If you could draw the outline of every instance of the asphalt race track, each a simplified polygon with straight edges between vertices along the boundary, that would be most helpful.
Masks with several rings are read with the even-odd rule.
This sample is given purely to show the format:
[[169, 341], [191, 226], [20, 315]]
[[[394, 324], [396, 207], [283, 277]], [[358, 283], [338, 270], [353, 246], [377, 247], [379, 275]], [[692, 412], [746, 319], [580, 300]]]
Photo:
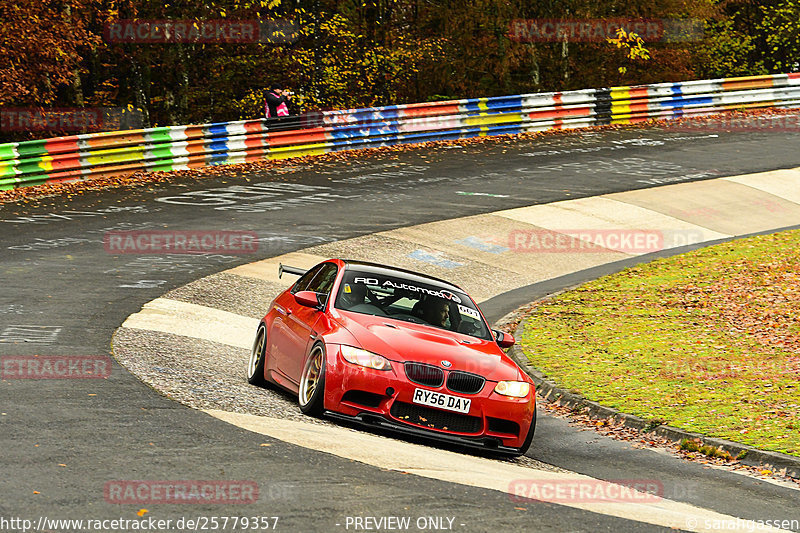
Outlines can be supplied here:
[[[199, 278], [246, 263], [324, 243], [422, 223], [530, 205], [676, 183], [800, 166], [797, 135], [783, 132], [711, 133], [653, 129], [635, 129], [552, 136], [515, 143], [502, 142], [377, 154], [356, 154], [347, 162], [286, 166], [281, 173], [254, 172], [89, 194], [0, 207], [2, 292], [0, 303], [0, 356], [110, 355], [112, 333], [146, 302]], [[139, 520], [139, 509], [148, 509], [145, 518], [168, 519], [234, 516], [278, 517], [277, 531], [357, 531], [399, 529], [356, 527], [355, 517], [411, 517], [411, 530], [508, 531], [652, 531], [662, 529], [647, 522], [552, 503], [512, 501], [507, 494], [362, 463], [241, 429], [161, 396], [112, 361], [109, 379], [53, 380], [4, 379], [0, 384], [0, 496], [0, 531], [22, 531], [1, 519], [111, 519]], [[800, 491], [722, 470], [708, 468], [576, 429], [560, 419], [541, 417], [530, 459], [603, 480], [659, 479], [670, 499], [747, 520], [800, 519]], [[257, 255], [111, 255], [103, 247], [103, 235], [111, 230], [236, 229], [256, 231], [261, 242]], [[109, 483], [126, 480], [250, 480], [259, 486], [257, 501], [247, 504], [119, 504], [103, 492]], [[52, 531], [96, 531], [52, 526], [40, 529]], [[238, 185], [258, 185], [250, 189], [230, 189]], [[702, 529], [702, 524], [686, 524], [687, 529]]]

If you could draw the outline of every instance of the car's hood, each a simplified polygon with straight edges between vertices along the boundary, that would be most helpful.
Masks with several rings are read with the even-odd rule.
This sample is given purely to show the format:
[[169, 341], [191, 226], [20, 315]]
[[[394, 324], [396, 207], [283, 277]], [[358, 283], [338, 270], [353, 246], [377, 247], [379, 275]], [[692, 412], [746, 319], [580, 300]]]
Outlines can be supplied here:
[[[446, 331], [431, 327], [382, 317], [341, 311], [336, 318], [357, 340], [361, 348], [384, 356], [391, 360], [403, 362], [408, 361], [422, 362], [450, 370], [460, 370], [481, 375], [492, 381], [520, 379], [521, 373], [518, 367], [499, 347], [494, 341], [488, 341], [455, 332]], [[446, 368], [442, 361], [448, 361], [452, 366]]]

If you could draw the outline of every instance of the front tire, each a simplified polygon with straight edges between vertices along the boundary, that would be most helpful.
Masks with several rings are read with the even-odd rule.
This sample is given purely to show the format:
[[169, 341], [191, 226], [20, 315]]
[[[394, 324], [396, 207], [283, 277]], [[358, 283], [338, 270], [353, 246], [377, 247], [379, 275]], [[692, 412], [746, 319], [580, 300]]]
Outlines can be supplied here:
[[514, 457], [518, 457], [523, 455], [527, 452], [531, 445], [535, 431], [537, 418], [536, 413], [536, 409], [534, 405], [533, 416], [529, 430], [525, 440], [520, 448], [513, 455]]
[[265, 366], [267, 338], [265, 325], [262, 323], [258, 329], [254, 343], [248, 363], [247, 372], [247, 378], [249, 383], [255, 385], [263, 387], [268, 385], [264, 375], [264, 370]]
[[317, 417], [321, 416], [324, 410], [325, 378], [326, 365], [325, 364], [325, 352], [321, 344], [317, 344], [312, 349], [304, 365], [300, 382], [298, 398], [299, 407], [304, 414]]

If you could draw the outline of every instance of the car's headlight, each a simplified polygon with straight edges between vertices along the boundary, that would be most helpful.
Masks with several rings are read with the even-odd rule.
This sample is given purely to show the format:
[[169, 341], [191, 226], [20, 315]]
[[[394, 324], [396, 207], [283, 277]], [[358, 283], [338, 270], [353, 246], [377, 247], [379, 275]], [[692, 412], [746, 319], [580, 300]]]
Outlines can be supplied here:
[[530, 384], [526, 382], [514, 381], [499, 381], [495, 387], [494, 391], [499, 394], [507, 396], [523, 398], [528, 395], [530, 391]]
[[341, 352], [345, 360], [353, 364], [379, 370], [391, 370], [391, 365], [387, 359], [377, 354], [361, 349], [346, 345], [341, 345]]

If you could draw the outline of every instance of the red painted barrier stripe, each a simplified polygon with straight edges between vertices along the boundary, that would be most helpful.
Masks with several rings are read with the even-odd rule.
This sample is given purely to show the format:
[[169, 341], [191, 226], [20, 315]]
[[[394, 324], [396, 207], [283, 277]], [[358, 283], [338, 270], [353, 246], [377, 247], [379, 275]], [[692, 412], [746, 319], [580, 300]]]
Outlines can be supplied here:
[[295, 144], [309, 144], [327, 142], [326, 131], [323, 127], [311, 130], [303, 130], [291, 132], [278, 132], [265, 135], [267, 143], [270, 147], [283, 146]]
[[452, 115], [459, 114], [459, 105], [449, 104], [447, 105], [432, 106], [428, 105], [421, 107], [407, 107], [401, 111], [403, 117], [410, 118], [414, 118], [430, 116], [445, 115]]
[[46, 141], [44, 146], [48, 154], [53, 154], [73, 152], [78, 152], [78, 145], [80, 138], [77, 136], [68, 136], [66, 137], [54, 138]]
[[649, 96], [647, 87], [640, 87], [634, 88], [629, 89], [629, 95], [631, 99], [648, 98]]

